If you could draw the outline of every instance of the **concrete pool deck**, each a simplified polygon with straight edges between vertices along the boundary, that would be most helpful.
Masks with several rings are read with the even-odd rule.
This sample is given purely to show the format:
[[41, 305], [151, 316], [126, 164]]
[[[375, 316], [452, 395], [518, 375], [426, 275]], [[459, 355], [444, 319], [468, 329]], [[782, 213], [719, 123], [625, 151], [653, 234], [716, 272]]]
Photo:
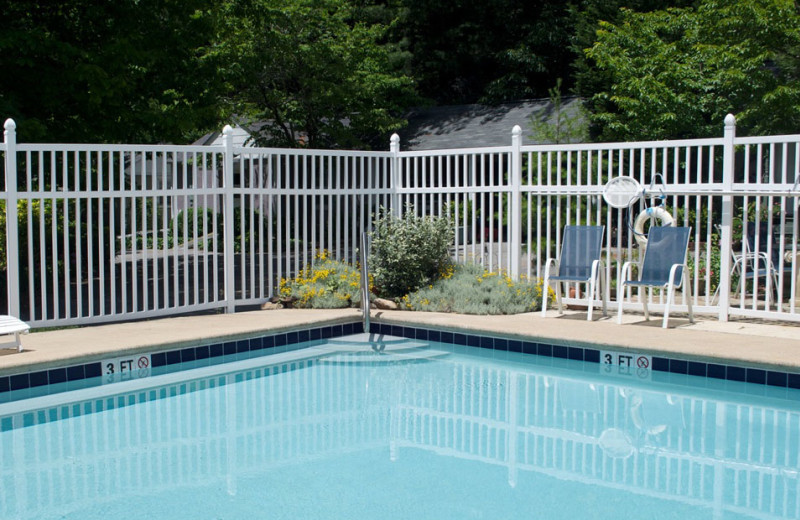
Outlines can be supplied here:
[[[560, 316], [552, 310], [545, 319], [538, 313], [503, 316], [483, 316], [395, 311], [372, 310], [372, 322], [446, 330], [460, 330], [479, 334], [517, 338], [538, 338], [558, 344], [625, 350], [690, 360], [698, 360], [800, 373], [800, 324], [731, 321], [723, 323], [710, 316], [698, 316], [696, 324], [690, 324], [684, 316], [678, 315], [670, 320], [670, 329], [662, 329], [659, 315], [647, 322], [641, 315], [626, 314], [622, 325], [617, 324], [616, 316], [586, 321], [586, 311], [570, 311]], [[217, 338], [228, 340], [356, 321], [360, 320], [360, 311], [353, 309], [320, 310], [280, 309], [164, 318], [142, 321], [55, 330], [35, 331], [22, 337], [23, 353], [9, 348], [0, 350], [0, 375], [9, 375], [101, 360], [133, 354], [169, 350]]]

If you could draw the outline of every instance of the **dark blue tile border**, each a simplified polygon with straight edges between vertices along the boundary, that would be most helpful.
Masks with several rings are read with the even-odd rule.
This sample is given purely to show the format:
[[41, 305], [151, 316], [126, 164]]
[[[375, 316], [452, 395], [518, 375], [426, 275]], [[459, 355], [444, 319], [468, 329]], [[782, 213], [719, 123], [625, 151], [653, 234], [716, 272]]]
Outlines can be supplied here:
[[[353, 334], [361, 332], [362, 326], [360, 322], [353, 322], [297, 331], [286, 332], [260, 337], [183, 348], [151, 353], [151, 368], [160, 368], [186, 362], [201, 362], [211, 364], [212, 359], [227, 355], [232, 355], [263, 350], [265, 355], [271, 350], [290, 345]], [[85, 380], [102, 376], [101, 362], [93, 362], [87, 364], [75, 365], [38, 372], [18, 374], [9, 376], [0, 376], [0, 394], [42, 386], [64, 383], [68, 383], [76, 388]], [[399, 327], [401, 331], [405, 333], [405, 328]], [[415, 329], [408, 328], [413, 334]]]
[[[152, 368], [160, 368], [184, 362], [215, 363], [214, 358], [251, 352], [255, 355], [267, 354], [285, 350], [288, 345], [333, 338], [362, 332], [361, 322], [353, 322], [297, 331], [284, 332], [259, 337], [151, 353]], [[593, 364], [600, 364], [600, 349], [522, 340], [483, 335], [380, 323], [372, 323], [369, 332], [492, 350], [504, 355], [508, 352], [531, 354], [544, 357], [575, 360]], [[785, 388], [800, 389], [800, 374], [721, 364], [653, 356], [651, 368], [655, 375], [662, 373], [681, 374]], [[83, 380], [100, 377], [102, 372], [100, 362], [52, 369], [45, 371], [0, 377], [0, 394], [12, 391], [57, 384], [80, 385]]]
[[[503, 352], [511, 352], [531, 354], [546, 357], [575, 360], [596, 364], [600, 363], [600, 349], [520, 340], [457, 332], [378, 323], [372, 323], [370, 332], [374, 333], [420, 339], [431, 341], [464, 345]], [[651, 369], [656, 377], [659, 373], [688, 375], [741, 382], [745, 382], [757, 385], [800, 389], [800, 374], [768, 370], [752, 367], [746, 367], [658, 356], [653, 356]]]
[[586, 348], [584, 351], [584, 361], [591, 363], [599, 363], [600, 359], [600, 350]]

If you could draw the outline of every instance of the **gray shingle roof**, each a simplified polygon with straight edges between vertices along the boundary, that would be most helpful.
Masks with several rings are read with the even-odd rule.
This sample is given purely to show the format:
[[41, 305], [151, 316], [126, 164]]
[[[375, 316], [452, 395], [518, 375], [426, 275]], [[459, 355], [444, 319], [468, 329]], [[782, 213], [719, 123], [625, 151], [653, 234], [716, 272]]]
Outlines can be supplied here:
[[[553, 118], [554, 107], [549, 99], [538, 99], [490, 106], [477, 104], [433, 107], [413, 110], [408, 116], [408, 126], [399, 132], [401, 139], [401, 150], [429, 150], [510, 145], [512, 129], [516, 124], [522, 128], [523, 144], [539, 144], [532, 137], [531, 118], [535, 115]], [[579, 98], [562, 98], [562, 110], [568, 111], [575, 110], [580, 102]]]

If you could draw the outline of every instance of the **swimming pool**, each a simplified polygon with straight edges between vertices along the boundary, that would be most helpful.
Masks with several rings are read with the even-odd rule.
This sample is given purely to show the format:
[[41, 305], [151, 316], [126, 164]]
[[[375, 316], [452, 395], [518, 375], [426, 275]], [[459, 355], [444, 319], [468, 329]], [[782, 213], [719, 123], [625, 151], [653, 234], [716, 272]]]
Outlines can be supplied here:
[[602, 364], [396, 337], [355, 335], [337, 338], [310, 340], [278, 353], [176, 371], [163, 369], [153, 377], [0, 403], [0, 519], [99, 518], [241, 519], [246, 518], [606, 518], [800, 518], [800, 392], [794, 389], [672, 374], [662, 378], [639, 371], [622, 373]]

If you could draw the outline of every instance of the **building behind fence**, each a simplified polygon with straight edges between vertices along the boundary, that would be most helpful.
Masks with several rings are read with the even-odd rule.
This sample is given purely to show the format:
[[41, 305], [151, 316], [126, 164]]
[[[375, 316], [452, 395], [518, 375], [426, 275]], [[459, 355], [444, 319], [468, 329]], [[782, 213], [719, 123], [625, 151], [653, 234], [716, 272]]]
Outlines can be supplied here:
[[[220, 309], [227, 311], [262, 303], [276, 293], [280, 279], [292, 277], [324, 249], [340, 260], [355, 262], [362, 232], [371, 230], [373, 216], [382, 206], [398, 214], [410, 206], [417, 214], [450, 217], [456, 235], [452, 250], [455, 260], [480, 262], [489, 270], [504, 269], [514, 276], [540, 277], [547, 258], [557, 254], [565, 224], [604, 224], [606, 278], [614, 288], [622, 263], [639, 255], [629, 224], [647, 205], [664, 204], [678, 225], [691, 226], [690, 269], [694, 309], [726, 319], [737, 315], [800, 322], [799, 254], [797, 221], [800, 163], [800, 136], [736, 137], [734, 116], [727, 116], [721, 138], [645, 142], [522, 146], [520, 127], [514, 127], [507, 147], [404, 152], [394, 135], [388, 152], [367, 152], [273, 149], [233, 146], [230, 127], [226, 127], [222, 146], [17, 144], [14, 121], [6, 120], [0, 197], [4, 251], [0, 251], [1, 312], [15, 315], [37, 327], [106, 322]], [[612, 209], [601, 198], [607, 180], [629, 175], [648, 188], [648, 195], [628, 209]], [[638, 302], [627, 292], [617, 305], [638, 309]], [[658, 291], [647, 294], [654, 311], [664, 306]], [[754, 256], [761, 263], [743, 263], [743, 252]]]

